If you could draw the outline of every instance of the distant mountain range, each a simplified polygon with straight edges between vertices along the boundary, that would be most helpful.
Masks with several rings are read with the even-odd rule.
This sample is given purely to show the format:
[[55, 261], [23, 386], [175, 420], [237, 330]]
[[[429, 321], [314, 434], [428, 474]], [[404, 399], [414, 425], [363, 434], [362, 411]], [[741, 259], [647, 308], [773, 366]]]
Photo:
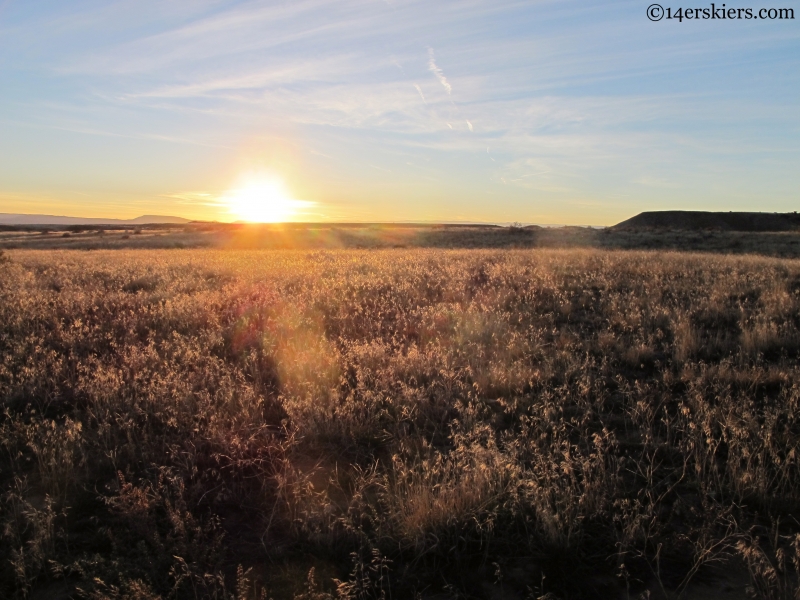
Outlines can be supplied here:
[[150, 215], [145, 215], [132, 219], [90, 218], [33, 214], [0, 213], [0, 225], [122, 225], [169, 224], [182, 224], [190, 222], [186, 219], [172, 216]]
[[[610, 228], [614, 230], [657, 230], [661, 229], [751, 231], [756, 232], [800, 230], [800, 215], [796, 213], [724, 212], [682, 211], [648, 211], [639, 214]], [[34, 226], [117, 225], [121, 226], [163, 224], [186, 224], [192, 221], [180, 217], [160, 215], [143, 215], [133, 219], [89, 218], [35, 214], [0, 213], [0, 225], [13, 226]], [[440, 225], [444, 223], [394, 223], [395, 226], [420, 226]], [[449, 223], [457, 225], [479, 225], [476, 223]], [[338, 227], [357, 224], [337, 223]], [[300, 227], [309, 225], [296, 223]], [[482, 225], [502, 225], [486, 223]]]

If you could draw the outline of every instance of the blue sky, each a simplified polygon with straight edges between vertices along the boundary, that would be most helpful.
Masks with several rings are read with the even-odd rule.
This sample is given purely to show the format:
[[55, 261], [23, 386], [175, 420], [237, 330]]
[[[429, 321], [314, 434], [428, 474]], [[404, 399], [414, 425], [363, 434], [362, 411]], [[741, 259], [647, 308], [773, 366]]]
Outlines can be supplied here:
[[[612, 224], [644, 210], [675, 209], [787, 211], [800, 208], [800, 1], [726, 2], [727, 7], [793, 7], [795, 21], [648, 21], [646, 1], [531, 1], [301, 0], [293, 2], [186, 0], [84, 1], [0, 0], [0, 211], [123, 218], [152, 213], [225, 220], [235, 219], [225, 200], [242, 181], [263, 175], [281, 179], [290, 198], [302, 200], [294, 217], [303, 220], [413, 220]], [[674, 10], [683, 4], [662, 1]]]

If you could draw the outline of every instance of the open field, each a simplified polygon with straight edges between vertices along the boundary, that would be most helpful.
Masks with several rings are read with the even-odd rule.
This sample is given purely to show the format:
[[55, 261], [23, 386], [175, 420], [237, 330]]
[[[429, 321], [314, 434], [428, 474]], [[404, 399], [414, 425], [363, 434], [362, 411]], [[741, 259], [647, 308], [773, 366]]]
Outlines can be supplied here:
[[800, 231], [735, 231], [713, 228], [634, 227], [621, 224], [613, 228], [600, 229], [581, 227], [506, 227], [482, 225], [348, 224], [285, 224], [273, 225], [206, 223], [191, 223], [183, 225], [155, 224], [136, 226], [0, 226], [0, 249], [165, 249], [184, 248], [263, 249], [470, 248], [561, 248], [646, 249], [762, 255], [800, 259]]
[[[517, 246], [582, 245], [573, 249], [461, 250], [397, 248], [370, 250], [10, 250], [0, 263], [0, 559], [0, 596], [23, 598], [263, 598], [309, 600], [385, 598], [698, 598], [745, 598], [797, 598], [800, 562], [800, 260], [759, 256], [606, 250], [648, 243], [661, 249], [719, 242], [719, 253], [739, 238], [741, 251], [765, 239], [717, 232], [667, 232], [663, 238], [623, 232], [437, 229], [366, 230], [286, 233], [287, 246], [362, 236], [342, 246], [434, 245], [468, 247], [470, 236], [487, 236]], [[262, 229], [236, 234], [177, 229], [147, 233], [5, 233], [3, 245], [32, 248], [74, 243], [159, 245], [158, 236], [207, 236], [228, 247], [266, 244]], [[798, 257], [797, 234], [751, 234], [772, 240], [763, 253]]]

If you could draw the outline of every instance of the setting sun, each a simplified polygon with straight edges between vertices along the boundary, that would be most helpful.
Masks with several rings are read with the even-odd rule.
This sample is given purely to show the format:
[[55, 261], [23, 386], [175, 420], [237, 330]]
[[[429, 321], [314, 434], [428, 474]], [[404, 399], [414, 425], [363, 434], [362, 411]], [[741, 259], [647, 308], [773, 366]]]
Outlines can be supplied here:
[[310, 202], [293, 199], [282, 181], [278, 177], [267, 175], [261, 175], [244, 179], [239, 186], [229, 191], [222, 197], [222, 201], [228, 206], [228, 210], [236, 219], [251, 222], [274, 223], [295, 220], [302, 213], [303, 209], [311, 205]]

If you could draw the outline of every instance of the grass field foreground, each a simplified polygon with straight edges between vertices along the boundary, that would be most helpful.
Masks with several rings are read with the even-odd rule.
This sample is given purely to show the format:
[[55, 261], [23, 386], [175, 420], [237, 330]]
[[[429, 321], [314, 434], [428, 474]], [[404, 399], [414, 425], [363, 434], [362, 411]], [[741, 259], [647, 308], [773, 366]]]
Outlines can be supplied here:
[[261, 251], [213, 250], [9, 251], [0, 265], [0, 548], [0, 594], [5, 597], [354, 599], [359, 598], [635, 598], [647, 593], [675, 596], [727, 569], [746, 568], [752, 593], [761, 598], [795, 598], [800, 591], [800, 466], [800, 261], [764, 257], [592, 250], [383, 250]]

